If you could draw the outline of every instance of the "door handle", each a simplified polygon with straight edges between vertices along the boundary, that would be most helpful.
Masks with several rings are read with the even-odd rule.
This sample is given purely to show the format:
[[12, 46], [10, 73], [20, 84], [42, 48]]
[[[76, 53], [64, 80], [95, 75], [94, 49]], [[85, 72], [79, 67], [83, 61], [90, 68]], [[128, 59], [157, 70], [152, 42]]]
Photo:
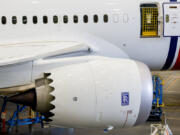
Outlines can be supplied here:
[[170, 19], [168, 14], [166, 14], [166, 23], [169, 23]]

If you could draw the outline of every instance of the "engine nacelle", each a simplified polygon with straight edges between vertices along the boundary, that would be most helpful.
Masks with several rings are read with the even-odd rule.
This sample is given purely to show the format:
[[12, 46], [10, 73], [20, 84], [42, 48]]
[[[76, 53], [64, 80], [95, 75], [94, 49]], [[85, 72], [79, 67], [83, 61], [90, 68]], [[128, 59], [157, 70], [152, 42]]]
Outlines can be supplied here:
[[140, 124], [146, 121], [150, 113], [152, 104], [153, 93], [151, 73], [146, 65], [142, 63], [136, 61], [124, 59], [99, 59], [90, 61], [83, 63], [70, 65], [61, 67], [56, 69], [51, 72], [50, 78], [53, 79], [53, 83], [51, 84], [55, 89], [51, 94], [57, 98], [51, 102], [56, 107], [52, 111], [55, 115], [51, 119], [53, 120], [53, 124], [68, 127], [91, 128], [106, 128], [110, 126], [117, 128], [129, 127]]
[[41, 112], [45, 117], [45, 121], [49, 122], [52, 121], [52, 124], [68, 127], [91, 128], [119, 128], [128, 127], [140, 124], [146, 121], [149, 115], [151, 110], [153, 94], [151, 74], [147, 66], [142, 63], [136, 61], [124, 59], [116, 59], [99, 57], [88, 59], [86, 56], [84, 62], [63, 66], [55, 66], [58, 67], [50, 72], [52, 73], [45, 73], [38, 79], [36, 79], [32, 88], [24, 92], [8, 98], [9, 101], [24, 105], [31, 106], [36, 111]]

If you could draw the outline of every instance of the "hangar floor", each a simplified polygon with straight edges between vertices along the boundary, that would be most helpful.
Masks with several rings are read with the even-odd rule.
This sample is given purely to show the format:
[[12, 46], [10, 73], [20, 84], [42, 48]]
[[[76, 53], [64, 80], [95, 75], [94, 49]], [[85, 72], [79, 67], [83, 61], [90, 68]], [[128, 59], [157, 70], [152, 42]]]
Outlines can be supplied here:
[[[167, 118], [167, 122], [172, 131], [174, 135], [179, 135], [180, 133], [180, 89], [180, 72], [155, 72], [152, 74], [160, 74], [160, 75], [164, 80], [165, 85], [164, 86], [164, 101], [166, 108], [165, 106], [164, 111], [166, 114]], [[26, 126], [20, 127], [18, 133], [13, 132], [9, 135], [41, 135], [59, 135], [60, 133], [63, 135], [68, 135], [68, 132], [63, 130], [59, 128], [54, 128], [54, 127], [42, 129], [41, 130], [40, 125], [35, 125], [37, 126], [34, 126], [32, 134], [28, 133], [28, 127]], [[143, 125], [128, 129], [126, 129], [114, 130], [108, 133], [105, 134], [109, 135], [149, 135], [150, 133], [150, 125], [153, 123], [148, 122]], [[75, 129], [74, 131], [75, 135], [85, 135], [83, 134], [90, 135], [103, 135], [104, 133], [103, 131], [99, 130], [79, 129]], [[7, 106], [10, 110], [14, 108], [11, 104]]]

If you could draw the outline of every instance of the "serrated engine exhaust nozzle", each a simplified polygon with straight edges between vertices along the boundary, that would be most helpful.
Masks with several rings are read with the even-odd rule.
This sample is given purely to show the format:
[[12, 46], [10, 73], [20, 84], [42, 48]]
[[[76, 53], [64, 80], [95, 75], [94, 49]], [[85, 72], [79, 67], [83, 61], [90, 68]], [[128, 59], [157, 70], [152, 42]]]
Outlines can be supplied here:
[[56, 107], [52, 104], [51, 103], [54, 99], [55, 101], [55, 96], [54, 96], [51, 94], [50, 93], [54, 91], [54, 87], [50, 86], [50, 84], [54, 81], [48, 76], [52, 75], [49, 73], [44, 73], [42, 78], [38, 79], [35, 80], [35, 87], [29, 90], [19, 94], [12, 96], [8, 98], [8, 101], [19, 104], [32, 107], [33, 110], [37, 112], [39, 112], [45, 116], [45, 120], [47, 120], [47, 122], [52, 121], [48, 118], [54, 116], [54, 114], [50, 112], [50, 111], [54, 109]]

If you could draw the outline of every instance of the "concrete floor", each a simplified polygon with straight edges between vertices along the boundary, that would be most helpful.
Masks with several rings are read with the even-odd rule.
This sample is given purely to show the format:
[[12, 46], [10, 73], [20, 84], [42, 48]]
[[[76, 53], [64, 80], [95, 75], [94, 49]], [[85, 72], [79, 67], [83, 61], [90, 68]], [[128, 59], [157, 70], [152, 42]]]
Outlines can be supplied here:
[[[160, 72], [155, 72], [152, 74], [159, 74], [164, 80], [165, 85], [164, 86], [164, 102], [166, 106], [164, 109], [164, 111], [166, 114], [167, 118], [167, 122], [172, 131], [174, 135], [180, 135], [180, 88], [180, 72], [164, 72], [158, 73]], [[74, 129], [74, 134], [77, 135], [105, 135], [103, 134], [112, 135], [150, 135], [150, 125], [153, 123], [148, 122], [140, 126], [138, 126], [133, 128], [125, 129], [114, 130], [108, 133], [104, 133], [102, 130], [78, 129]], [[61, 130], [63, 129], [53, 127], [49, 128], [42, 129], [41, 130], [40, 125], [36, 125], [33, 129], [33, 133], [32, 131], [31, 135], [61, 135], [68, 135], [68, 131], [66, 130]], [[15, 128], [14, 131], [9, 135], [30, 135], [30, 133], [28, 133], [28, 127], [26, 126], [24, 126], [19, 128], [19, 132], [17, 133], [15, 132]], [[8, 105], [8, 108], [12, 109], [13, 107], [12, 105]]]
[[[125, 129], [114, 130], [108, 133], [105, 133], [101, 130], [83, 129], [74, 129], [74, 135], [106, 135], [104, 134], [109, 135], [150, 135], [150, 126], [152, 123], [153, 122], [148, 122], [140, 126], [138, 126], [133, 128]], [[53, 127], [49, 128], [41, 129], [39, 124], [34, 127], [32, 134], [28, 133], [28, 127], [26, 126], [20, 127], [18, 133], [15, 132], [15, 128], [14, 131], [14, 132], [9, 135], [60, 135], [61, 132], [61, 135], [70, 135], [66, 129], [65, 130], [61, 130], [63, 129]], [[171, 129], [174, 135], [179, 135], [180, 133], [180, 107], [169, 107], [164, 109], [165, 113], [166, 111], [167, 118], [167, 122]]]

